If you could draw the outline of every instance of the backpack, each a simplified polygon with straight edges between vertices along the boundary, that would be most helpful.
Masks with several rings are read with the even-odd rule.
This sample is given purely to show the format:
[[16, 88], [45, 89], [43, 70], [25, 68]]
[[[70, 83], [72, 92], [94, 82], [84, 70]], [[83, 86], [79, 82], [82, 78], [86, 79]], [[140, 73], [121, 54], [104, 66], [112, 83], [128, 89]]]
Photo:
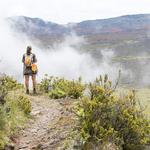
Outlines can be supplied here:
[[25, 54], [25, 66], [27, 67], [31, 67], [31, 66], [33, 62], [33, 55], [31, 54], [29, 55]]
[[32, 68], [31, 69], [33, 72], [37, 72], [38, 69], [36, 64], [34, 62], [31, 66]]

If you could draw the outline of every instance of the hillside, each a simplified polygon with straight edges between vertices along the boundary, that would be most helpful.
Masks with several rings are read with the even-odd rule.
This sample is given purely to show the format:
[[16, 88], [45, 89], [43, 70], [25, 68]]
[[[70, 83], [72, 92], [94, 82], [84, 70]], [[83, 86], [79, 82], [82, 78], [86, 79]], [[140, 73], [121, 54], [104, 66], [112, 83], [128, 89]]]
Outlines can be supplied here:
[[[110, 63], [117, 64], [122, 68], [130, 72], [130, 77], [128, 74], [128, 79], [124, 81], [125, 84], [135, 85], [142, 86], [150, 84], [148, 80], [150, 71], [149, 67], [150, 45], [150, 14], [140, 14], [138, 15], [128, 15], [114, 18], [104, 19], [90, 20], [84, 21], [77, 23], [70, 23], [63, 25], [47, 21], [37, 18], [31, 18], [23, 16], [19, 16], [13, 17], [7, 19], [10, 25], [12, 30], [16, 33], [20, 33], [21, 36], [25, 35], [36, 45], [40, 47], [44, 50], [48, 48], [49, 49], [53, 48], [53, 45], [56, 45], [62, 43], [67, 35], [71, 35], [72, 33], [76, 33], [77, 37], [81, 37], [85, 40], [80, 43], [73, 43], [71, 46], [75, 48], [78, 51], [82, 53], [87, 53], [91, 55], [98, 64], [101, 63], [104, 51], [113, 51], [113, 61]], [[74, 38], [71, 36], [69, 38], [70, 41], [74, 41]]]
[[[10, 24], [12, 29], [22, 34], [22, 33], [26, 35], [31, 39], [40, 41], [43, 46], [46, 47], [52, 44], [62, 41], [65, 36], [69, 35], [73, 32], [77, 34], [79, 36], [84, 36], [88, 44], [84, 45], [83, 49], [84, 48], [86, 48], [96, 50], [97, 48], [106, 47], [113, 47], [117, 49], [119, 49], [120, 43], [123, 42], [127, 45], [126, 46], [135, 45], [140, 42], [142, 44], [141, 45], [146, 43], [147, 44], [145, 50], [150, 47], [148, 40], [149, 39], [150, 21], [150, 15], [148, 14], [142, 14], [138, 15], [130, 15], [113, 18], [107, 19], [88, 20], [77, 23], [69, 23], [65, 25], [63, 25], [47, 21], [37, 18], [31, 18], [23, 16], [19, 16], [8, 18], [8, 20]], [[125, 46], [123, 44], [121, 45], [124, 49]]]
[[95, 149], [100, 150], [115, 150], [119, 149], [126, 150], [148, 150], [150, 145], [150, 122], [149, 117], [150, 113], [149, 108], [149, 104], [150, 89], [138, 89], [130, 91], [125, 88], [118, 88], [112, 83], [107, 75], [97, 77], [94, 82], [86, 83], [82, 82], [81, 77], [77, 80], [67, 80], [63, 78], [47, 76], [44, 77], [37, 87], [38, 91], [38, 94], [33, 94], [31, 89], [29, 94], [23, 94], [25, 90], [21, 84], [11, 77], [4, 75], [0, 77], [0, 150], [50, 150], [91, 150]]

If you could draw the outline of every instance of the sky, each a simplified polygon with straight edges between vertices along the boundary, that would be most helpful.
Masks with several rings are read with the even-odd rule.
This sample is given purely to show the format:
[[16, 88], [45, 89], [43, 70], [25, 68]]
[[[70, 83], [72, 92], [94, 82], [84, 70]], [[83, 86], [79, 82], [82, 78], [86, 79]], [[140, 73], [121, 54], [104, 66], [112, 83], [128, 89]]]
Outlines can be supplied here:
[[[26, 45], [32, 45], [33, 49], [37, 56], [38, 60], [38, 65], [39, 71], [38, 78], [41, 79], [45, 73], [56, 76], [61, 76], [69, 78], [75, 78], [81, 75], [84, 79], [89, 80], [93, 79], [100, 74], [108, 73], [113, 80], [117, 77], [118, 71], [122, 66], [112, 66], [112, 63], [108, 61], [115, 55], [112, 50], [106, 50], [103, 52], [101, 49], [100, 53], [103, 54], [103, 59], [97, 64], [93, 58], [87, 54], [79, 54], [76, 49], [71, 48], [72, 40], [76, 45], [84, 41], [75, 35], [72, 37], [68, 37], [66, 41], [61, 44], [56, 46], [56, 48], [46, 52], [42, 50], [32, 43], [28, 38], [21, 35], [21, 37], [16, 36], [8, 26], [7, 22], [2, 19], [13, 16], [21, 16], [36, 17], [41, 18], [45, 20], [54, 22], [62, 24], [66, 24], [72, 22], [79, 22], [85, 20], [108, 18], [113, 17], [130, 14], [139, 14], [150, 13], [150, 0], [0, 0], [0, 32], [2, 36], [0, 38], [0, 70], [7, 74], [12, 75], [19, 81], [23, 81], [22, 70], [22, 55], [26, 50]], [[129, 77], [130, 75], [132, 78], [132, 74], [127, 70], [123, 70], [124, 74]]]
[[36, 17], [44, 19], [50, 21], [62, 24], [66, 24], [72, 22], [79, 22], [85, 20], [98, 19], [114, 17], [123, 15], [132, 14], [150, 13], [150, 0], [6, 0], [2, 1], [2, 0], [0, 2], [0, 17], [7, 17], [19, 15], [27, 16], [32, 17]]

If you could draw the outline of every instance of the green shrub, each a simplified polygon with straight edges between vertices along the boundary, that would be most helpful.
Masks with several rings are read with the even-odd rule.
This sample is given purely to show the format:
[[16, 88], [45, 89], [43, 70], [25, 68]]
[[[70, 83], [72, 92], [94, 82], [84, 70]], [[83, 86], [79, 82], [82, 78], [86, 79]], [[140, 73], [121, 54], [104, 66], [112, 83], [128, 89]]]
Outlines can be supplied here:
[[81, 82], [81, 78], [80, 78], [77, 80], [67, 80], [63, 78], [53, 77], [49, 77], [46, 75], [44, 79], [43, 78], [40, 84], [40, 90], [46, 92], [44, 93], [48, 93], [50, 98], [52, 98], [56, 99], [61, 98], [68, 97], [76, 99], [80, 97], [82, 97], [84, 89], [85, 89], [85, 87]]
[[23, 95], [19, 95], [18, 100], [17, 98], [18, 102], [18, 105], [25, 114], [30, 114], [32, 106], [31, 107], [31, 103], [27, 97]]
[[7, 126], [6, 122], [5, 113], [2, 107], [0, 105], [0, 149], [4, 148], [4, 147], [6, 143], [5, 141], [6, 135], [5, 136], [6, 124]]
[[118, 147], [114, 149], [133, 150], [140, 150], [145, 148], [146, 144], [150, 144], [150, 122], [144, 115], [141, 111], [137, 104], [135, 97], [135, 93], [133, 92], [125, 96], [119, 97], [114, 94], [114, 90], [110, 81], [106, 75], [103, 80], [101, 76], [94, 82], [89, 84], [90, 97], [85, 97], [80, 101], [76, 110], [77, 115], [79, 120], [78, 129], [80, 140], [83, 149], [87, 149], [91, 150], [95, 148], [99, 149], [103, 149], [105, 143], [112, 143]]
[[49, 89], [52, 84], [52, 81], [53, 77], [51, 76], [52, 77], [48, 77], [47, 73], [40, 83], [39, 86], [40, 91], [47, 93], [49, 92]]
[[17, 131], [18, 127], [23, 126], [28, 117], [28, 113], [29, 114], [31, 110], [31, 106], [30, 102], [27, 97], [18, 92], [21, 92], [18, 90], [17, 89], [22, 87], [22, 85], [17, 83], [14, 79], [8, 76], [4, 75], [0, 77], [0, 149], [4, 149], [4, 146], [8, 143], [9, 139], [9, 136], [14, 134]]
[[77, 81], [73, 81], [75, 80], [68, 82], [68, 88], [69, 86], [68, 91], [68, 96], [75, 99], [79, 99], [78, 98], [83, 96], [83, 92], [85, 88], [86, 87], [82, 84], [81, 83], [80, 79]]
[[0, 78], [0, 82], [2, 86], [6, 88], [8, 91], [11, 90], [15, 90], [15, 89], [23, 87], [23, 85], [18, 83], [17, 82], [15, 79], [12, 79], [14, 78], [6, 75], [2, 75]]
[[52, 90], [49, 92], [49, 97], [53, 99], [65, 98], [67, 95], [64, 91], [58, 88], [56, 88]]
[[1, 81], [0, 83], [0, 104], [4, 104], [5, 102], [5, 98], [8, 93], [7, 88], [1, 84], [3, 83]]
[[28, 98], [25, 96], [19, 93], [19, 94], [15, 92], [11, 92], [4, 98], [6, 99], [6, 103], [4, 105], [0, 105], [0, 149], [3, 149], [6, 144], [7, 144], [9, 140], [9, 136], [15, 134], [19, 127], [25, 126], [24, 125], [28, 118], [29, 114], [31, 111], [31, 104]]
[[16, 83], [18, 82], [11, 77], [6, 75], [1, 75], [0, 78], [0, 103], [3, 104], [5, 103], [5, 97], [8, 93], [10, 91], [15, 90], [19, 88], [22, 88], [23, 87], [22, 84]]

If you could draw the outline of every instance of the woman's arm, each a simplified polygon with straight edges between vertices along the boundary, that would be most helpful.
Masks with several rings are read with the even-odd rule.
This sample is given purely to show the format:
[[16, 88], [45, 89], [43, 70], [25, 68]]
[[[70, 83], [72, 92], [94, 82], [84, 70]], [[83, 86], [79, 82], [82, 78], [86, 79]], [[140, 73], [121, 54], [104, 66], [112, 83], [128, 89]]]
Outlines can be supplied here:
[[25, 55], [23, 55], [22, 59], [22, 63], [26, 62], [25, 61]]
[[34, 53], [33, 55], [33, 63], [36, 63], [37, 61], [36, 55]]

